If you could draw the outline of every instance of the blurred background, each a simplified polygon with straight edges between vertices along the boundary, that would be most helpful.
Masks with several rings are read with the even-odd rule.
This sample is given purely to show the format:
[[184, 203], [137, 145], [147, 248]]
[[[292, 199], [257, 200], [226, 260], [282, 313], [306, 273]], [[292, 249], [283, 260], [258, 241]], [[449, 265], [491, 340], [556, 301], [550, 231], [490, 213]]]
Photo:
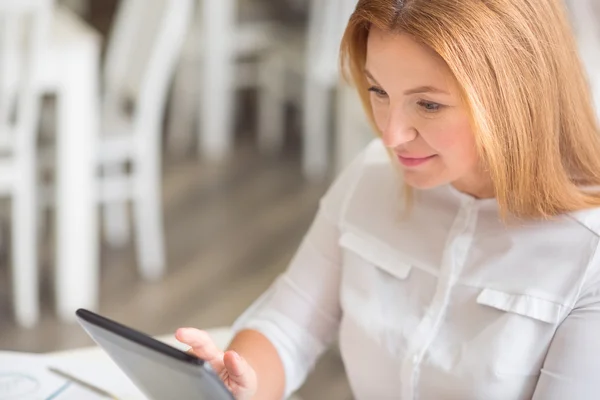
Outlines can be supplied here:
[[[167, 335], [183, 325], [207, 329], [228, 325], [285, 269], [317, 209], [318, 201], [335, 175], [372, 136], [355, 93], [339, 76], [337, 48], [355, 0], [0, 0], [0, 317], [0, 350], [47, 352], [93, 345], [89, 338], [73, 320], [76, 308], [90, 308], [152, 335]], [[569, 0], [569, 8], [596, 99], [600, 106], [600, 29], [596, 21], [600, 8], [598, 0]], [[351, 398], [338, 353], [333, 349], [323, 358], [300, 394], [304, 398]]]

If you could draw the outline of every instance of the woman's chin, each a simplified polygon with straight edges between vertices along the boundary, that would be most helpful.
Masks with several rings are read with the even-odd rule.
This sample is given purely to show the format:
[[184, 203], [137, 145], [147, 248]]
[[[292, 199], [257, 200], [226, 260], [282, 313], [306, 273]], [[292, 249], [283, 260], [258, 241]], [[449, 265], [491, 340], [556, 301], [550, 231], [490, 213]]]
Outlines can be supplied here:
[[409, 186], [416, 189], [423, 190], [432, 189], [445, 184], [445, 182], [438, 177], [433, 174], [421, 173], [417, 173], [410, 171], [404, 171], [404, 182]]

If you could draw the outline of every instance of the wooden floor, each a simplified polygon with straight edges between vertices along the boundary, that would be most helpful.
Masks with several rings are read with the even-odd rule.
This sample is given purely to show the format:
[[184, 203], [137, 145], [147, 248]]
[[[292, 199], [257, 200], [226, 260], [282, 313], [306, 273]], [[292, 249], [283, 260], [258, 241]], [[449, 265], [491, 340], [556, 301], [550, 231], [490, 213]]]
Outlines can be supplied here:
[[[137, 274], [132, 246], [117, 250], [103, 247], [101, 279], [101, 312], [151, 334], [167, 334], [182, 326], [211, 327], [229, 325], [272, 281], [286, 266], [314, 215], [318, 199], [327, 186], [306, 183], [300, 174], [297, 156], [292, 149], [276, 159], [266, 159], [258, 156], [252, 145], [241, 145], [230, 161], [219, 166], [204, 165], [191, 158], [167, 161], [164, 170], [164, 205], [169, 266], [167, 275], [163, 281], [154, 284], [141, 281]], [[40, 352], [68, 349], [93, 344], [79, 326], [60, 323], [54, 316], [51, 237], [43, 244], [42, 294], [43, 316], [41, 325], [37, 329], [25, 330], [16, 327], [12, 320], [8, 262], [5, 255], [0, 266], [0, 349]], [[333, 352], [325, 356], [302, 391], [304, 399], [343, 399], [350, 398], [341, 363], [337, 355]]]

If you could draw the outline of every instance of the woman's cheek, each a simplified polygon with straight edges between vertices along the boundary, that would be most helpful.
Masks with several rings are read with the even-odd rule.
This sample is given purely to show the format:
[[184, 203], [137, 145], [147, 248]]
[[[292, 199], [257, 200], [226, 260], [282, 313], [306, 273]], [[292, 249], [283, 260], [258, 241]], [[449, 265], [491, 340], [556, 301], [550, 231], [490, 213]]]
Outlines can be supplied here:
[[475, 148], [474, 136], [471, 131], [469, 124], [460, 122], [451, 123], [447, 121], [440, 120], [435, 123], [428, 126], [421, 131], [423, 138], [427, 141], [430, 146], [440, 153], [449, 152], [455, 153], [457, 156], [464, 157], [470, 156]]

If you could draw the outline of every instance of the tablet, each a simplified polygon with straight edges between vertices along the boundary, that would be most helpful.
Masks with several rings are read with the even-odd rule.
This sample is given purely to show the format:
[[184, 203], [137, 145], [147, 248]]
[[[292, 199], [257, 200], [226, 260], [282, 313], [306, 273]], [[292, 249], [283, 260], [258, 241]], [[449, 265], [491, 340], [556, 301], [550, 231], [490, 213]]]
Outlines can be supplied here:
[[79, 322], [92, 339], [101, 347], [132, 381], [149, 399], [156, 400], [184, 399], [213, 400], [234, 400], [233, 396], [220, 379], [203, 360], [159, 341], [147, 335], [85, 309], [75, 311]]

